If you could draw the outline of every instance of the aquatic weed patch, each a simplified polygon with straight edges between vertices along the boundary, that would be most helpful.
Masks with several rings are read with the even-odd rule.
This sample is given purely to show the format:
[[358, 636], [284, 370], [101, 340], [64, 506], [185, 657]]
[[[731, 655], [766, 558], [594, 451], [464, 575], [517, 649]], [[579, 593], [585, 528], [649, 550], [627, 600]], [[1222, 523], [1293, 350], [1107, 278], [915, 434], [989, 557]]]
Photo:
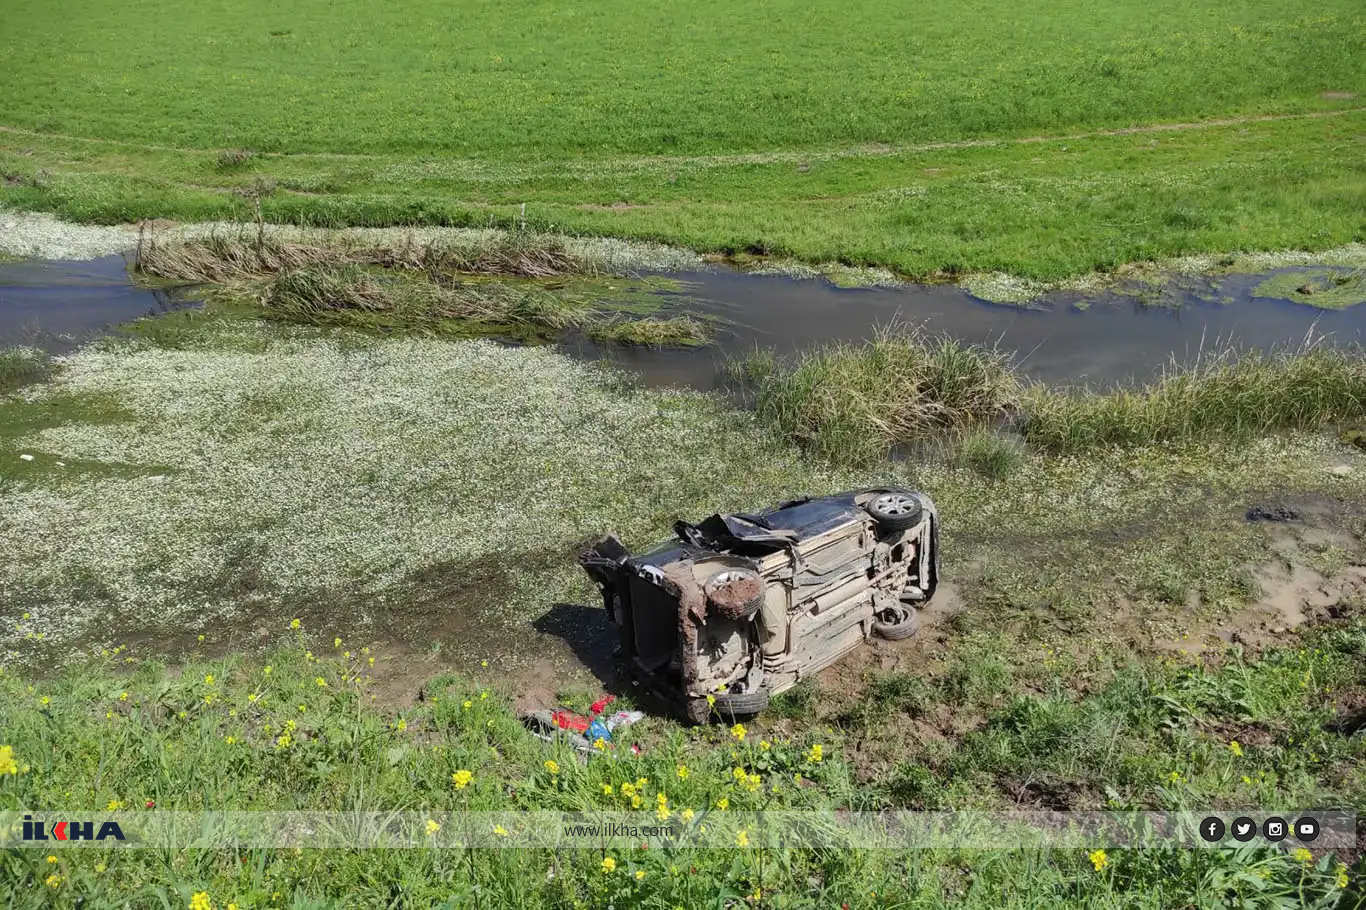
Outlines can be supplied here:
[[[50, 646], [103, 635], [99, 618], [111, 610], [138, 616], [140, 625], [167, 627], [212, 616], [231, 617], [241, 603], [210, 591], [186, 598], [202, 578], [218, 576], [234, 540], [259, 546], [256, 570], [269, 591], [305, 595], [322, 587], [382, 593], [432, 563], [569, 545], [611, 527], [635, 536], [662, 533], [677, 511], [713, 509], [719, 497], [740, 504], [782, 496], [800, 462], [768, 441], [751, 419], [696, 394], [632, 391], [613, 376], [546, 351], [505, 349], [493, 344], [410, 340], [340, 346], [336, 341], [286, 337], [259, 346], [233, 343], [169, 350], [143, 346], [85, 351], [68, 359], [60, 376], [12, 407], [19, 418], [64, 396], [109, 395], [130, 418], [127, 422], [39, 424], [14, 436], [7, 459], [27, 451], [43, 457], [45, 468], [6, 490], [0, 533], [10, 548], [0, 579], [7, 601], [27, 605], [41, 620]], [[513, 588], [490, 593], [492, 612], [511, 629], [555, 600], [589, 599], [568, 555], [558, 571], [525, 576], [513, 566]], [[50, 465], [66, 458], [140, 468], [176, 467], [160, 476], [70, 479]], [[77, 570], [99, 574], [111, 595], [102, 602], [73, 599], [62, 580]], [[54, 554], [43, 540], [70, 542]], [[379, 526], [408, 530], [377, 536]]]
[[1366, 302], [1366, 272], [1360, 269], [1352, 271], [1319, 268], [1284, 272], [1268, 277], [1253, 289], [1253, 296], [1288, 300], [1325, 309], [1337, 309]]

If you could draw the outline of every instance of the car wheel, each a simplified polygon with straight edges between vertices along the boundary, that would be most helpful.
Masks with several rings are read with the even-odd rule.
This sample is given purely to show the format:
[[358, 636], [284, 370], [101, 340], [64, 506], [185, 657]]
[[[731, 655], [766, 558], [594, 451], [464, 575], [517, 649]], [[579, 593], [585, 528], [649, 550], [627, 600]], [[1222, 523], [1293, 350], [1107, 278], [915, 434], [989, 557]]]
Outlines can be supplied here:
[[891, 531], [903, 531], [915, 527], [923, 520], [923, 507], [918, 497], [909, 493], [893, 490], [876, 492], [865, 506], [865, 510], [875, 519], [881, 528]]
[[920, 630], [921, 622], [919, 614], [914, 611], [908, 611], [905, 618], [897, 622], [887, 622], [875, 619], [872, 627], [874, 634], [884, 639], [893, 641], [906, 639], [914, 635]]
[[714, 710], [722, 719], [732, 721], [752, 717], [760, 713], [767, 708], [770, 698], [769, 693], [762, 688], [753, 692], [743, 693], [723, 693], [715, 696]]
[[742, 568], [733, 568], [723, 570], [710, 578], [704, 586], [704, 592], [711, 608], [721, 617], [736, 621], [748, 619], [758, 613], [765, 601], [765, 591], [763, 579], [758, 573]]

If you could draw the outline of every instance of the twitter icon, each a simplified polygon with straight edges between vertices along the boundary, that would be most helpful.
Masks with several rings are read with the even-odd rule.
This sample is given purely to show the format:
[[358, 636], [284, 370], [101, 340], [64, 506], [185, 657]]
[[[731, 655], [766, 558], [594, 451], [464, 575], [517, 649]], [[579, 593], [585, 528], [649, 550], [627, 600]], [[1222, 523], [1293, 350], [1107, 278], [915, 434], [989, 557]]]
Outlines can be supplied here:
[[1251, 818], [1245, 817], [1239, 817], [1234, 819], [1230, 826], [1230, 832], [1234, 839], [1241, 842], [1246, 842], [1251, 840], [1256, 836], [1257, 830], [1256, 824]]

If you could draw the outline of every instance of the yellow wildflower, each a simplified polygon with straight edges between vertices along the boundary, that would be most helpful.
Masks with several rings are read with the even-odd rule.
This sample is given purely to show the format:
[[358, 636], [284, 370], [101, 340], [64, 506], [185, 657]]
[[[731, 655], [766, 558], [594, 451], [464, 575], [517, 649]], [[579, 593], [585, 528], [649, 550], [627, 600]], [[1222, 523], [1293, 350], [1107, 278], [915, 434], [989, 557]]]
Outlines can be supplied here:
[[688, 780], [689, 774], [689, 769], [684, 765], [679, 765], [677, 768], [677, 775], [680, 780], [684, 781]]
[[646, 873], [644, 870], [638, 870], [634, 873], [634, 877], [636, 881], [641, 881], [645, 877]]
[[1295, 860], [1301, 863], [1307, 864], [1312, 862], [1314, 858], [1312, 853], [1306, 848], [1300, 847], [1295, 850], [1292, 855]]
[[463, 789], [471, 783], [473, 779], [473, 775], [471, 771], [462, 769], [452, 773], [452, 780], [456, 789]]
[[1346, 865], [1342, 863], [1337, 863], [1335, 870], [1335, 886], [1340, 889], [1345, 889], [1349, 882]]
[[746, 734], [746, 730], [743, 724], [737, 723], [731, 728], [731, 734], [738, 740], [743, 740]]
[[710, 707], [715, 705], [715, 696], [710, 694], [706, 696], [707, 703]]
[[614, 792], [614, 788], [609, 784], [604, 783], [602, 786], [602, 790], [604, 795], [611, 796]]
[[430, 836], [436, 834], [441, 829], [441, 825], [432, 819], [428, 819], [425, 826], [426, 833]]
[[600, 737], [595, 739], [593, 746], [594, 750], [602, 751], [606, 750], [606, 741]]
[[500, 824], [494, 826], [493, 831], [494, 834], [499, 837], [508, 837], [509, 835], [508, 831]]
[[737, 846], [743, 848], [748, 847], [750, 843], [746, 829], [740, 829], [735, 836], [735, 841]]
[[268, 676], [272, 673], [273, 667], [270, 665], [266, 665], [263, 670], [264, 674]]
[[54, 864], [58, 862], [58, 857], [54, 855], [48, 855], [46, 858], [46, 862], [50, 864]]
[[326, 687], [329, 685], [324, 678], [320, 676], [315, 679], [315, 685], [319, 687]]
[[1243, 751], [1241, 746], [1237, 740], [1233, 740], [1228, 743], [1228, 749], [1235, 757], [1243, 757]]
[[553, 776], [558, 775], [560, 768], [557, 762], [553, 759], [544, 761], [544, 766], [549, 773]]
[[123, 691], [119, 696], [119, 701], [127, 701], [129, 697], [129, 693], [127, 691]]
[[728, 809], [729, 803], [728, 798], [724, 797], [716, 802], [716, 808], [723, 811]]
[[1098, 849], [1088, 854], [1088, 859], [1092, 864], [1095, 871], [1102, 871], [1108, 864], [1108, 856], [1105, 850]]
[[0, 775], [8, 774], [12, 776], [18, 774], [18, 766], [14, 756], [13, 747], [9, 745], [4, 745], [0, 747]]
[[406, 730], [407, 726], [406, 719], [400, 718], [396, 723], [395, 727], [398, 732], [402, 732]]
[[190, 910], [211, 910], [212, 906], [208, 893], [200, 891], [193, 894], [190, 901], [189, 906]]
[[694, 810], [690, 808], [686, 808], [680, 812], [681, 819], [686, 823], [691, 821], [695, 814]]
[[601, 867], [604, 873], [611, 873], [615, 871], [617, 865], [615, 859], [609, 856], [602, 859]]
[[335, 637], [333, 642], [334, 648], [340, 648], [342, 644], [342, 639], [339, 637]]
[[760, 744], [759, 744], [762, 751], [767, 751], [771, 749], [771, 744], [766, 740], [761, 740]]
[[45, 879], [45, 884], [54, 890], [59, 888], [61, 880], [60, 875], [52, 874]]
[[290, 621], [289, 628], [293, 630], [298, 630], [301, 626], [301, 622], [299, 618], [295, 618]]
[[464, 710], [468, 710], [473, 707], [473, 703], [471, 699], [464, 701], [462, 706]]
[[631, 802], [632, 808], [638, 809], [642, 806], [642, 801], [641, 796], [637, 795], [632, 797]]
[[821, 763], [823, 760], [823, 744], [814, 744], [809, 751], [806, 757], [809, 762], [814, 763]]

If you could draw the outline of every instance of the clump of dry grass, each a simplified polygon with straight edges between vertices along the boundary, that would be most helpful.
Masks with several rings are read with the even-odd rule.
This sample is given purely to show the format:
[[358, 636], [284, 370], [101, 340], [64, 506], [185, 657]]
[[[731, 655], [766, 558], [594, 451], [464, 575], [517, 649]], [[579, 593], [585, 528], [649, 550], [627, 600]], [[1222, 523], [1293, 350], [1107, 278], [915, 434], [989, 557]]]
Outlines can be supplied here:
[[[254, 285], [251, 297], [272, 316], [310, 324], [349, 325], [360, 328], [381, 324], [388, 328], [429, 330], [446, 321], [474, 322], [487, 327], [516, 327], [555, 330], [584, 327], [597, 315], [584, 301], [559, 296], [534, 286], [511, 286], [492, 282], [468, 283], [436, 283], [419, 276], [386, 274], [352, 263], [337, 265], [314, 265], [286, 269]], [[383, 317], [382, 323], [375, 323], [375, 316]]]
[[286, 241], [271, 235], [258, 236], [254, 233], [212, 233], [202, 237], [186, 239], [166, 239], [149, 230], [140, 233], [136, 253], [136, 269], [145, 274], [168, 280], [198, 283], [221, 282], [258, 277], [287, 270], [316, 266], [336, 266], [358, 262], [345, 249]]
[[572, 274], [593, 274], [596, 270], [569, 251], [563, 236], [518, 231], [490, 233], [476, 241], [447, 239], [418, 244], [410, 239], [399, 245], [362, 248], [355, 252], [371, 264], [392, 268], [419, 270], [434, 274], [451, 273], [515, 277], [543, 278]]
[[193, 282], [216, 282], [267, 275], [285, 270], [314, 266], [362, 265], [426, 273], [430, 275], [456, 274], [538, 278], [572, 275], [596, 274], [594, 263], [572, 252], [563, 236], [530, 232], [497, 232], [419, 242], [410, 237], [379, 244], [343, 234], [298, 240], [258, 225], [193, 237], [168, 237], [145, 231], [140, 234], [136, 259], [138, 271], [163, 279]]

